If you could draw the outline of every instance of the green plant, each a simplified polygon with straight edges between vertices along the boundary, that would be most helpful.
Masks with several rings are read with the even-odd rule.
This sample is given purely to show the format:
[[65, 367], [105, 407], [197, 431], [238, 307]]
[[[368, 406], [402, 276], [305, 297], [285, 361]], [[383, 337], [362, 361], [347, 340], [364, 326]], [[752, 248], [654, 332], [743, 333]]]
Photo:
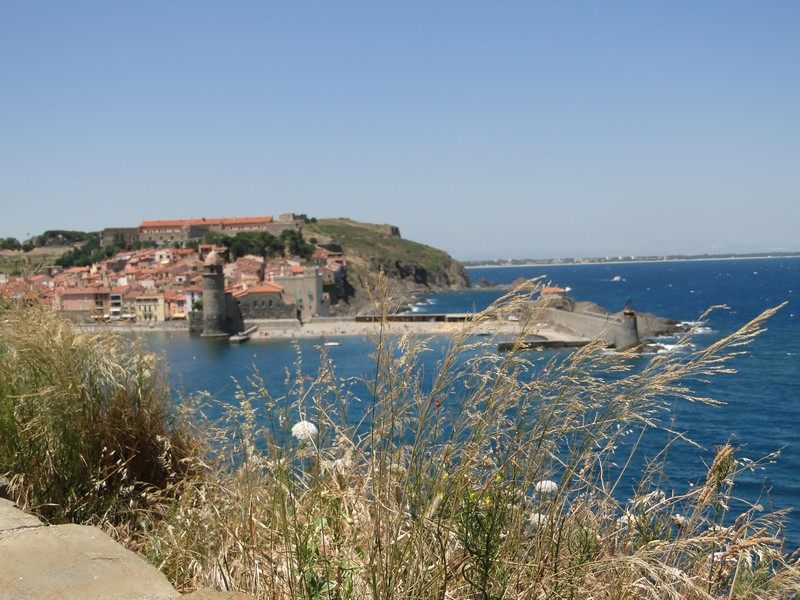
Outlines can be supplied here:
[[180, 421], [173, 407], [167, 380], [156, 357], [118, 336], [107, 333], [91, 334], [78, 332], [62, 316], [45, 306], [11, 306], [3, 311], [0, 326], [0, 472], [11, 479], [16, 502], [52, 522], [103, 522], [114, 524], [137, 520], [138, 510], [147, 507], [152, 493], [189, 474], [184, 459], [201, 451], [198, 439], [191, 434], [187, 421]]

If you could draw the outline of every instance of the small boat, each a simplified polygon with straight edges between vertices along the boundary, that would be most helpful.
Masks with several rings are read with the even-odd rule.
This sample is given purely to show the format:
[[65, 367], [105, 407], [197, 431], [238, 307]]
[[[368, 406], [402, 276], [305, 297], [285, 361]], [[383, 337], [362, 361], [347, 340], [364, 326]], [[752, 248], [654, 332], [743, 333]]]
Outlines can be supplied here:
[[617, 282], [621, 281], [622, 280], [621, 276], [617, 275], [615, 275], [612, 279], [612, 281]]
[[327, 341], [323, 343], [323, 346], [327, 347], [331, 347], [340, 346], [341, 344], [340, 342], [336, 341]]

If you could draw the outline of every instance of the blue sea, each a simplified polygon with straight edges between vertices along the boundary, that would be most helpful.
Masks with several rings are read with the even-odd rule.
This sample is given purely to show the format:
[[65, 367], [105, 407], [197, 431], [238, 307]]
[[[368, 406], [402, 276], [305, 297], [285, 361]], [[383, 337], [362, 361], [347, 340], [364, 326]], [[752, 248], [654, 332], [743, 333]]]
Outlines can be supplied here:
[[[699, 349], [733, 332], [768, 308], [788, 302], [767, 324], [767, 330], [753, 342], [747, 355], [734, 359], [735, 374], [718, 376], [709, 384], [693, 384], [698, 392], [726, 403], [721, 408], [680, 402], [673, 408], [674, 427], [702, 445], [700, 449], [683, 443], [672, 448], [669, 476], [676, 492], [685, 492], [692, 482], [703, 482], [706, 466], [713, 458], [713, 447], [730, 441], [740, 449], [740, 455], [755, 460], [778, 450], [780, 454], [773, 465], [737, 479], [736, 493], [743, 498], [777, 509], [800, 508], [800, 396], [798, 382], [800, 375], [800, 259], [779, 258], [576, 265], [473, 268], [468, 270], [473, 283], [509, 284], [517, 280], [542, 277], [544, 281], [569, 289], [569, 295], [577, 300], [592, 301], [612, 311], [620, 310], [630, 297], [637, 311], [654, 313], [684, 322], [694, 322], [711, 306], [725, 305], [711, 313], [694, 342]], [[285, 391], [286, 372], [294, 373], [298, 365], [309, 377], [315, 375], [320, 361], [320, 340], [256, 341], [239, 346], [180, 333], [150, 333], [147, 338], [156, 351], [164, 353], [175, 387], [189, 394], [203, 389], [224, 402], [234, 402], [235, 380], [244, 384], [255, 367], [264, 378], [272, 395], [279, 398]], [[375, 370], [370, 357], [373, 347], [368, 339], [357, 337], [336, 338], [342, 345], [329, 349], [340, 381], [355, 381]], [[503, 293], [495, 289], [474, 288], [463, 292], [429, 295], [412, 308], [425, 313], [481, 311]], [[791, 514], [787, 520], [787, 536], [792, 547], [800, 547], [800, 514]], [[441, 354], [429, 353], [427, 368], [432, 372]], [[653, 436], [651, 452], [656, 453], [666, 438]], [[443, 339], [433, 344], [443, 348], [447, 341]]]

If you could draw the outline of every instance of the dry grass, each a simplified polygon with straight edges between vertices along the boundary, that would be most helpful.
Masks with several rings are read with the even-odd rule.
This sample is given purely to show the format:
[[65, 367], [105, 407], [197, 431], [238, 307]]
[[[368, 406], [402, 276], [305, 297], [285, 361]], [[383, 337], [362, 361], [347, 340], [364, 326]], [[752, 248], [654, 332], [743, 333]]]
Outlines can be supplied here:
[[[420, 357], [430, 349], [425, 337], [393, 336], [387, 324], [375, 341], [374, 372], [358, 388], [340, 381], [331, 362], [325, 359], [314, 382], [287, 372], [285, 391], [268, 390], [256, 372], [240, 387], [222, 422], [205, 424], [210, 439], [209, 454], [187, 458], [192, 475], [167, 479], [157, 501], [138, 513], [135, 526], [116, 528], [129, 544], [163, 570], [180, 590], [206, 586], [247, 591], [259, 598], [792, 598], [800, 592], [800, 570], [782, 543], [781, 516], [755, 504], [731, 515], [737, 475], [762, 463], [739, 458], [730, 444], [719, 448], [705, 480], [684, 495], [659, 487], [665, 454], [651, 461], [632, 498], [622, 498], [617, 487], [640, 450], [636, 440], [647, 430], [662, 427], [673, 402], [718, 402], [695, 396], [687, 382], [731, 372], [730, 362], [759, 332], [773, 309], [706, 350], [652, 356], [639, 370], [628, 357], [592, 346], [547, 360], [534, 353], [497, 354], [476, 343], [470, 331], [488, 323], [488, 311], [455, 334], [435, 373], [423, 373]], [[518, 288], [490, 311], [530, 315], [530, 323], [537, 323], [537, 311], [524, 310], [537, 291], [534, 286]], [[356, 394], [367, 410], [352, 414]]]
[[170, 481], [188, 475], [187, 465], [180, 461], [190, 455], [203, 453], [197, 438], [189, 433], [187, 422], [176, 417], [167, 380], [156, 357], [131, 344], [131, 340], [112, 335], [79, 333], [60, 315], [42, 306], [15, 306], [0, 312], [0, 473], [10, 478], [13, 498], [25, 508], [52, 522], [103, 522], [111, 524], [132, 521], [148, 505], [151, 492], [165, 489]]

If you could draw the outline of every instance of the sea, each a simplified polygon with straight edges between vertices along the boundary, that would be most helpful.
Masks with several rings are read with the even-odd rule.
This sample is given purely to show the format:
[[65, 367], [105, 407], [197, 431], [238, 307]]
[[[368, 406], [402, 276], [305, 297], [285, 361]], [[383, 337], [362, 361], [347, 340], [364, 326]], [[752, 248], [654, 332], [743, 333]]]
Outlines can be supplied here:
[[[692, 383], [694, 391], [725, 403], [717, 407], [678, 401], [672, 408], [671, 426], [696, 442], [698, 446], [677, 443], [670, 451], [668, 476], [675, 493], [685, 493], [693, 484], [702, 483], [716, 446], [730, 442], [738, 448], [738, 456], [755, 460], [779, 453], [762, 468], [742, 474], [736, 481], [735, 495], [746, 501], [777, 510], [800, 508], [800, 304], [800, 258], [767, 258], [490, 267], [478, 267], [467, 269], [474, 286], [470, 290], [422, 296], [410, 307], [418, 313], [463, 313], [483, 310], [505, 292], [499, 288], [520, 280], [536, 278], [567, 289], [573, 299], [595, 302], [610, 311], [621, 310], [629, 299], [637, 311], [653, 313], [688, 324], [697, 322], [709, 308], [718, 306], [706, 316], [692, 342], [694, 349], [702, 349], [735, 331], [767, 309], [786, 303], [766, 324], [766, 330], [731, 365], [736, 372], [715, 377], [710, 383]], [[287, 379], [298, 375], [311, 379], [317, 372], [323, 352], [332, 358], [339, 381], [356, 386], [374, 370], [372, 341], [363, 337], [327, 338], [326, 342], [338, 342], [339, 346], [322, 346], [322, 340], [253, 341], [239, 345], [196, 337], [180, 332], [150, 332], [145, 339], [166, 360], [176, 395], [188, 395], [204, 391], [223, 404], [234, 403], [238, 384], [244, 386], [256, 370], [274, 397], [285, 395]], [[791, 549], [800, 547], [800, 514], [790, 513], [785, 520], [786, 539]], [[423, 367], [432, 374], [447, 344], [446, 335], [432, 342], [433, 352], [426, 353]], [[645, 440], [644, 455], [654, 456], [665, 442], [665, 436], [653, 435]], [[677, 338], [659, 339], [666, 352], [674, 347]], [[367, 409], [358, 406], [358, 394], [354, 394], [353, 413]]]

